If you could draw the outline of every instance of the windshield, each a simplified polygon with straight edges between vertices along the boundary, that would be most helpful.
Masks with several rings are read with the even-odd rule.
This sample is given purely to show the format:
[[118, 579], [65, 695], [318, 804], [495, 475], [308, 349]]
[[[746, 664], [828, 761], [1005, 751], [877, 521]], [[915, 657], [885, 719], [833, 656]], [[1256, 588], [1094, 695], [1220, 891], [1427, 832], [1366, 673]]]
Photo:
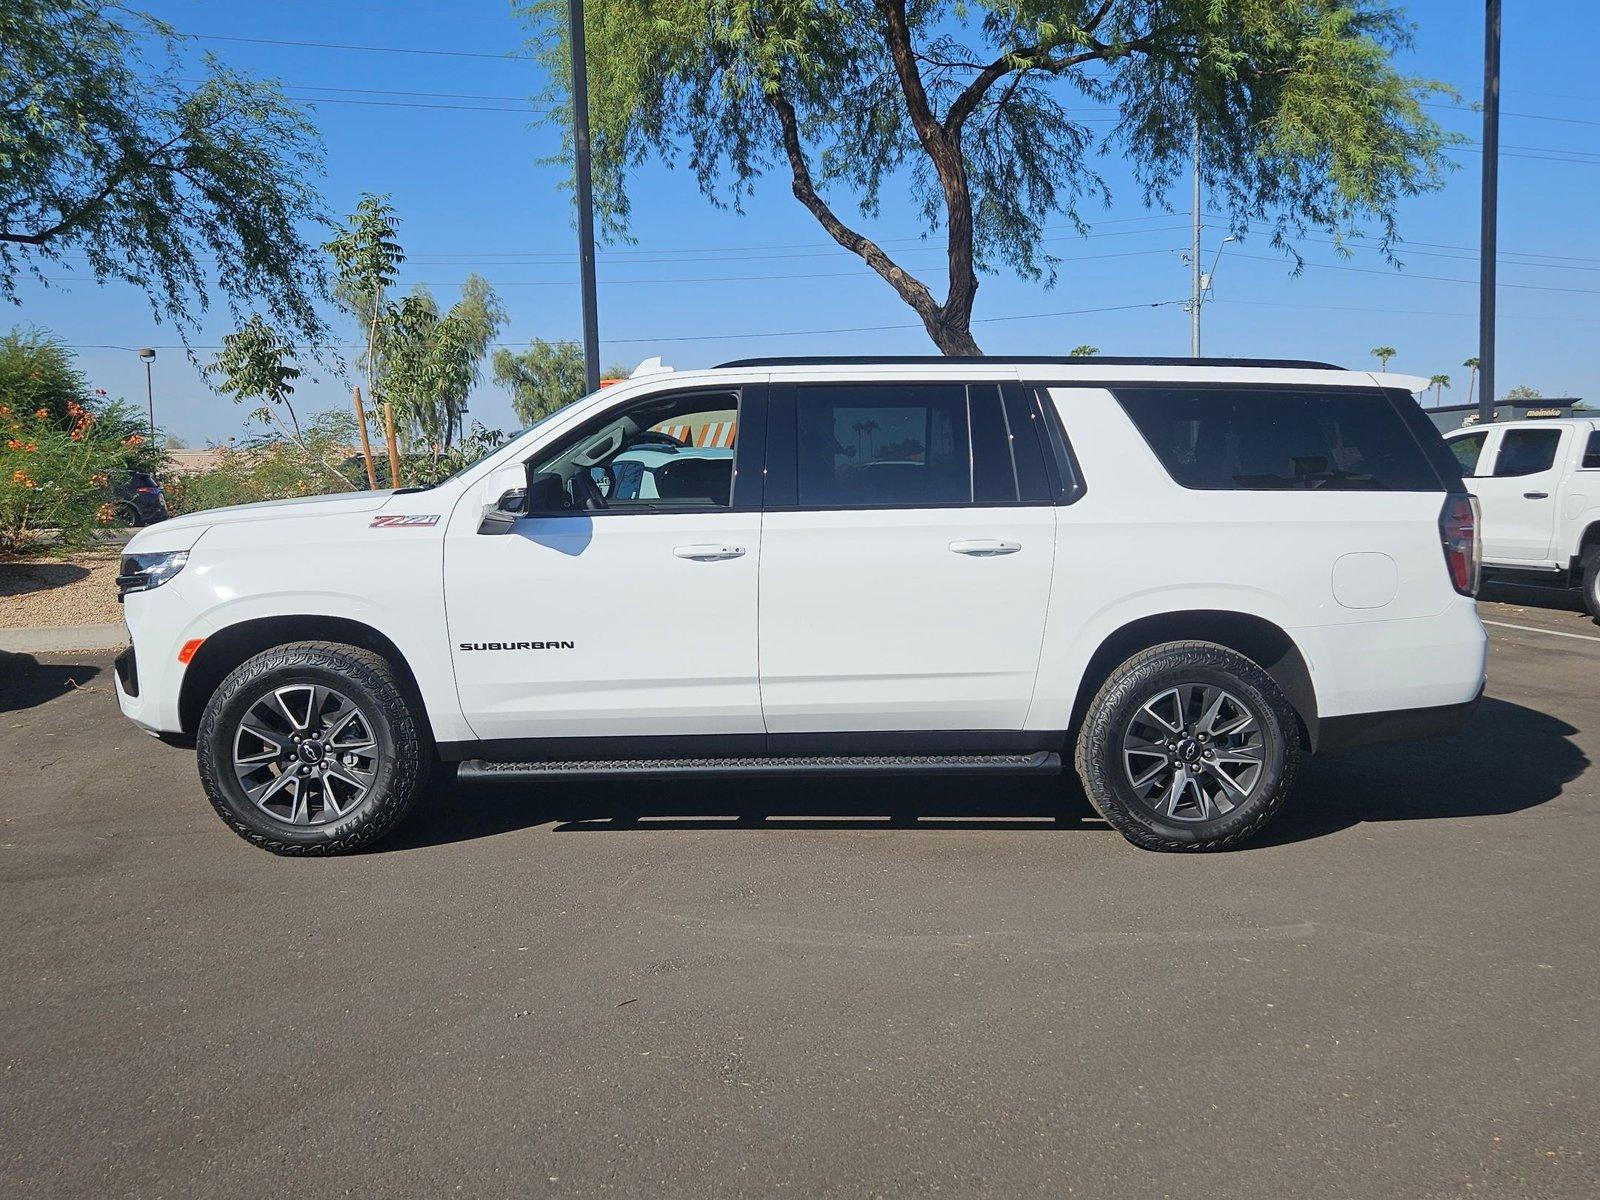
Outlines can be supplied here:
[[[397, 489], [400, 494], [429, 490], [450, 482], [477, 466], [489, 454], [497, 452], [501, 447], [496, 447], [466, 463], [452, 473], [436, 481], [421, 485]], [[547, 414], [531, 424], [515, 433], [504, 444], [509, 444], [550, 422], [554, 417], [565, 411], [566, 406]]]

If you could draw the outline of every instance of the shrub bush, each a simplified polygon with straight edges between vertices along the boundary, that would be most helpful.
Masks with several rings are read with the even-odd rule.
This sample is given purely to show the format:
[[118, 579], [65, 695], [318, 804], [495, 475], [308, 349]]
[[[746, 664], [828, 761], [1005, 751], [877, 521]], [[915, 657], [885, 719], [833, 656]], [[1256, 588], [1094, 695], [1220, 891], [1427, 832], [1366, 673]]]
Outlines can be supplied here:
[[98, 413], [72, 400], [64, 413], [68, 426], [61, 429], [46, 406], [28, 411], [0, 401], [0, 553], [15, 554], [36, 545], [47, 531], [53, 533], [57, 544], [70, 549], [87, 543], [96, 528], [116, 519], [107, 486], [111, 474], [124, 468], [128, 455], [144, 446], [143, 434], [125, 433], [127, 410], [115, 404]]

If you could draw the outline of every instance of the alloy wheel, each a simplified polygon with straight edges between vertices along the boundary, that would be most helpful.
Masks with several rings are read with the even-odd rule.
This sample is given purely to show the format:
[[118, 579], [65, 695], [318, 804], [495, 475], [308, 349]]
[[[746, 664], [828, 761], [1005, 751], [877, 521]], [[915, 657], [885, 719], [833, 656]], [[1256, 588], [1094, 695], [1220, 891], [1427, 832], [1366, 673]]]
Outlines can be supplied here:
[[1170, 687], [1152, 695], [1139, 706], [1125, 727], [1121, 753], [1126, 777], [1138, 799], [1165, 819], [1198, 822], [1223, 816], [1251, 797], [1265, 773], [1266, 747], [1260, 715], [1235, 695], [1216, 685], [1193, 683]]
[[368, 797], [382, 760], [372, 721], [357, 704], [341, 692], [321, 684], [304, 683], [276, 687], [253, 703], [238, 724], [233, 741], [233, 766], [244, 795], [264, 814], [289, 825], [321, 825], [348, 815]]

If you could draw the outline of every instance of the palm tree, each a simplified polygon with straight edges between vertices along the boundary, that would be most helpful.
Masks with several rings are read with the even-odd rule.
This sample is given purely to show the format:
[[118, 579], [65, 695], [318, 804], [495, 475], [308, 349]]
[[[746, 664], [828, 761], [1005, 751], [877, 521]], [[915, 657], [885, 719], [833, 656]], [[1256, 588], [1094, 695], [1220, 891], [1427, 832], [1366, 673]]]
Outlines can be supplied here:
[[1373, 356], [1379, 359], [1382, 370], [1386, 371], [1390, 359], [1397, 354], [1397, 350], [1390, 346], [1379, 346], [1369, 351]]
[[869, 419], [862, 423], [867, 436], [869, 458], [874, 454], [874, 434], [882, 428], [875, 420]]
[[1435, 391], [1435, 408], [1442, 404], [1442, 390], [1447, 389], [1452, 385], [1449, 375], [1439, 374], [1432, 375], [1429, 382]]
[[1481, 359], [1475, 355], [1464, 360], [1462, 365], [1470, 369], [1469, 382], [1469, 390], [1467, 399], [1468, 405], [1472, 402], [1475, 385]]

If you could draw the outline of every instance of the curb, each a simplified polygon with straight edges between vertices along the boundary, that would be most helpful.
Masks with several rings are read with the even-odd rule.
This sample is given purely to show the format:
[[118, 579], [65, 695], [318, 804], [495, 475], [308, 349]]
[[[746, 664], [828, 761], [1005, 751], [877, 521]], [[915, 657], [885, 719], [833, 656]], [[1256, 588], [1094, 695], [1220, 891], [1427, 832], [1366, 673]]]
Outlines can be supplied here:
[[75, 626], [0, 629], [0, 652], [28, 653], [91, 650], [121, 649], [128, 644], [129, 636], [123, 623]]

